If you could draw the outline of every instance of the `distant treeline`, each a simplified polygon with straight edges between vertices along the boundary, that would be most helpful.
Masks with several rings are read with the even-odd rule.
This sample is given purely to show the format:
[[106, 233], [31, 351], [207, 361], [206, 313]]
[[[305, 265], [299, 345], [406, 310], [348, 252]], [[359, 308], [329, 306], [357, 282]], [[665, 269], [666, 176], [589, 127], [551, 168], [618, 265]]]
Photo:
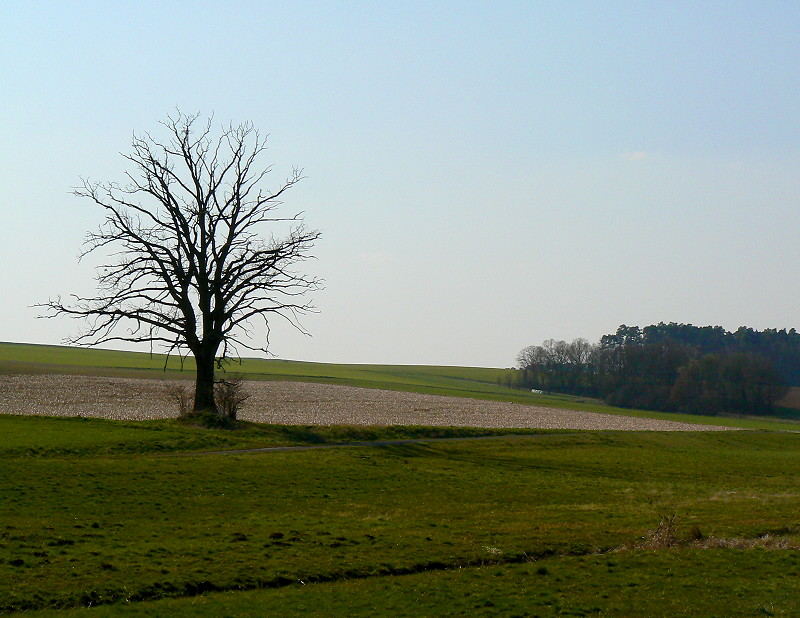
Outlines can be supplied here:
[[604, 335], [597, 345], [580, 338], [572, 342], [548, 340], [541, 345], [525, 347], [518, 356], [518, 368], [505, 374], [505, 383], [509, 386], [539, 389], [545, 391], [599, 397], [616, 406], [710, 414], [729, 412], [757, 414], [771, 412], [775, 402], [787, 392], [788, 385], [800, 385], [800, 335], [793, 329], [758, 331], [744, 326], [732, 333], [718, 326], [697, 327], [690, 324], [660, 323], [643, 327], [621, 325], [614, 334]]

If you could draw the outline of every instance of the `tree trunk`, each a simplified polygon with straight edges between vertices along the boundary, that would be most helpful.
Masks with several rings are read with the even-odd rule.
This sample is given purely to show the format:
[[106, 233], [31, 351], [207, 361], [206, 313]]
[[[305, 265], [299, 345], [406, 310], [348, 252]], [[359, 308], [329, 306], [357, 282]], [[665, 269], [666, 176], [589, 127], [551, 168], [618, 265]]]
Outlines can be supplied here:
[[193, 412], [210, 412], [217, 413], [217, 409], [214, 397], [214, 371], [215, 355], [213, 354], [195, 354], [196, 366], [196, 382]]

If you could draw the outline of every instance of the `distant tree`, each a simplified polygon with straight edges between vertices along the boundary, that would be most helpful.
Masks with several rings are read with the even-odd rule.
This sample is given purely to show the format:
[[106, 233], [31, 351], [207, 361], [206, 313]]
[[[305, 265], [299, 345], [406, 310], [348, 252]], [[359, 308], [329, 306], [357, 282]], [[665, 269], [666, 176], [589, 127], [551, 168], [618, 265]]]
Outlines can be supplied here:
[[[148, 133], [141, 137], [134, 136], [130, 154], [123, 155], [132, 168], [126, 173], [127, 184], [83, 182], [74, 194], [91, 200], [105, 211], [105, 221], [96, 232], [88, 234], [84, 254], [109, 249], [115, 258], [97, 270], [97, 296], [83, 298], [74, 294], [69, 304], [58, 298], [43, 304], [49, 317], [64, 315], [88, 319], [88, 328], [70, 342], [81, 345], [95, 345], [110, 341], [162, 343], [167, 353], [192, 354], [196, 362], [194, 411], [217, 411], [214, 394], [215, 369], [239, 348], [267, 351], [270, 317], [280, 316], [302, 330], [296, 317], [312, 308], [304, 294], [318, 287], [318, 280], [295, 271], [296, 265], [310, 257], [310, 249], [321, 234], [304, 229], [300, 215], [280, 217], [275, 212], [283, 195], [301, 180], [301, 171], [296, 169], [273, 190], [263, 189], [263, 181], [270, 169], [260, 163], [267, 142], [251, 124], [224, 127], [215, 134], [211, 120], [200, 122], [197, 115], [178, 114], [161, 123], [166, 130], [167, 141], [159, 141]], [[259, 345], [251, 341], [254, 320], [264, 321], [265, 334]], [[284, 237], [275, 236], [275, 226], [284, 228]]]
[[517, 363], [519, 374], [517, 382], [526, 387], [550, 391], [579, 394], [591, 394], [593, 389], [591, 369], [594, 347], [585, 339], [577, 339], [570, 343], [549, 339], [538, 346], [528, 346], [518, 354]]
[[642, 330], [637, 326], [629, 327], [625, 325], [620, 325], [614, 335], [605, 335], [601, 337], [600, 345], [603, 347], [615, 347], [629, 345], [637, 345], [642, 343]]
[[770, 410], [785, 388], [783, 384], [797, 374], [800, 363], [800, 336], [794, 331], [768, 329], [760, 332], [743, 326], [733, 334], [721, 327], [661, 322], [641, 328], [621, 325], [614, 334], [603, 336], [593, 362], [593, 371], [598, 392], [608, 403], [621, 406], [666, 410], [678, 409], [702, 413], [714, 413], [722, 411], [760, 413]]
[[[693, 357], [693, 351], [691, 347], [670, 339], [657, 339], [657, 343], [648, 343], [643, 336], [638, 336], [639, 328], [621, 326], [616, 335], [607, 335], [602, 338], [599, 352], [596, 356], [595, 372], [598, 383], [598, 390], [609, 403], [620, 406], [668, 410], [671, 406], [670, 392], [680, 367]], [[628, 330], [634, 328], [634, 336], [618, 336], [621, 329]]]
[[731, 354], [709, 354], [693, 360], [680, 369], [671, 393], [671, 398], [678, 408], [685, 411], [702, 413], [735, 412], [758, 414], [770, 412], [776, 401], [787, 393], [787, 388], [781, 377], [768, 360], [752, 354], [735, 353]]
[[793, 329], [756, 331], [742, 326], [732, 334], [721, 327], [662, 322], [644, 327], [620, 325], [614, 333], [602, 336], [597, 346], [578, 338], [571, 343], [547, 339], [541, 345], [525, 347], [517, 357], [518, 369], [505, 377], [505, 384], [578, 395], [599, 396], [612, 405], [669, 411], [678, 409], [700, 413], [737, 412], [756, 414], [768, 412], [787, 391], [786, 383], [800, 384], [800, 335]]

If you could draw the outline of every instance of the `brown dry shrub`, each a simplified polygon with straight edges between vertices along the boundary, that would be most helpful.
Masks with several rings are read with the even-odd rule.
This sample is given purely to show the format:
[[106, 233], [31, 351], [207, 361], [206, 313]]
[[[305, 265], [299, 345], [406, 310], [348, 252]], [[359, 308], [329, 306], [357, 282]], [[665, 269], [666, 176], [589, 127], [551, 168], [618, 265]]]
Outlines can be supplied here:
[[172, 402], [177, 404], [180, 418], [184, 418], [190, 415], [193, 409], [194, 398], [190, 390], [186, 385], [180, 384], [175, 384], [167, 387], [167, 395]]
[[662, 514], [656, 528], [650, 531], [645, 535], [637, 546], [642, 549], [662, 549], [676, 546], [679, 542], [677, 534], [677, 527], [678, 517], [676, 513], [672, 512]]
[[244, 381], [238, 377], [231, 377], [233, 378], [223, 379], [216, 382], [214, 392], [215, 400], [220, 416], [232, 421], [236, 420], [238, 412], [243, 404], [250, 398], [251, 394], [246, 390]]
[[769, 550], [800, 549], [800, 545], [784, 535], [766, 533], [754, 538], [705, 536], [697, 525], [692, 526], [685, 538], [678, 537], [678, 524], [679, 518], [675, 512], [668, 512], [661, 515], [658, 524], [655, 529], [650, 531], [635, 544], [623, 546], [617, 549], [621, 551], [636, 549], [655, 550], [680, 547], [696, 549], [762, 549]]

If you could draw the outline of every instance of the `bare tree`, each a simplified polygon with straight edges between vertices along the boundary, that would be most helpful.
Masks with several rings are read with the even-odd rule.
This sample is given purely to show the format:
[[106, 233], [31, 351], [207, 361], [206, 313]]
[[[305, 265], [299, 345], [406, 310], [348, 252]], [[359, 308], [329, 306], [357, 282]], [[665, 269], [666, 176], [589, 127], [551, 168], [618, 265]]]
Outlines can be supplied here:
[[[296, 272], [295, 267], [306, 259], [320, 232], [305, 230], [300, 214], [279, 218], [275, 212], [283, 195], [303, 178], [298, 168], [275, 189], [267, 190], [261, 186], [270, 169], [260, 163], [267, 141], [251, 124], [224, 127], [215, 135], [211, 120], [200, 122], [198, 116], [179, 113], [162, 122], [168, 138], [161, 142], [149, 134], [133, 137], [131, 153], [123, 156], [131, 165], [125, 184], [83, 182], [74, 194], [91, 200], [105, 210], [105, 220], [97, 231], [88, 235], [82, 256], [100, 250], [111, 250], [111, 262], [98, 267], [96, 297], [72, 296], [70, 303], [57, 298], [39, 306], [47, 308], [47, 317], [67, 315], [88, 320], [86, 329], [68, 342], [81, 345], [95, 345], [112, 341], [161, 343], [168, 354], [193, 355], [196, 363], [195, 411], [217, 410], [214, 395], [215, 370], [241, 347], [266, 352], [269, 341], [269, 318], [279, 315], [301, 330], [297, 316], [312, 309], [304, 295], [319, 286], [319, 280]], [[284, 237], [262, 238], [263, 227], [286, 227]], [[253, 329], [260, 319], [266, 328], [257, 345], [252, 342]]]

